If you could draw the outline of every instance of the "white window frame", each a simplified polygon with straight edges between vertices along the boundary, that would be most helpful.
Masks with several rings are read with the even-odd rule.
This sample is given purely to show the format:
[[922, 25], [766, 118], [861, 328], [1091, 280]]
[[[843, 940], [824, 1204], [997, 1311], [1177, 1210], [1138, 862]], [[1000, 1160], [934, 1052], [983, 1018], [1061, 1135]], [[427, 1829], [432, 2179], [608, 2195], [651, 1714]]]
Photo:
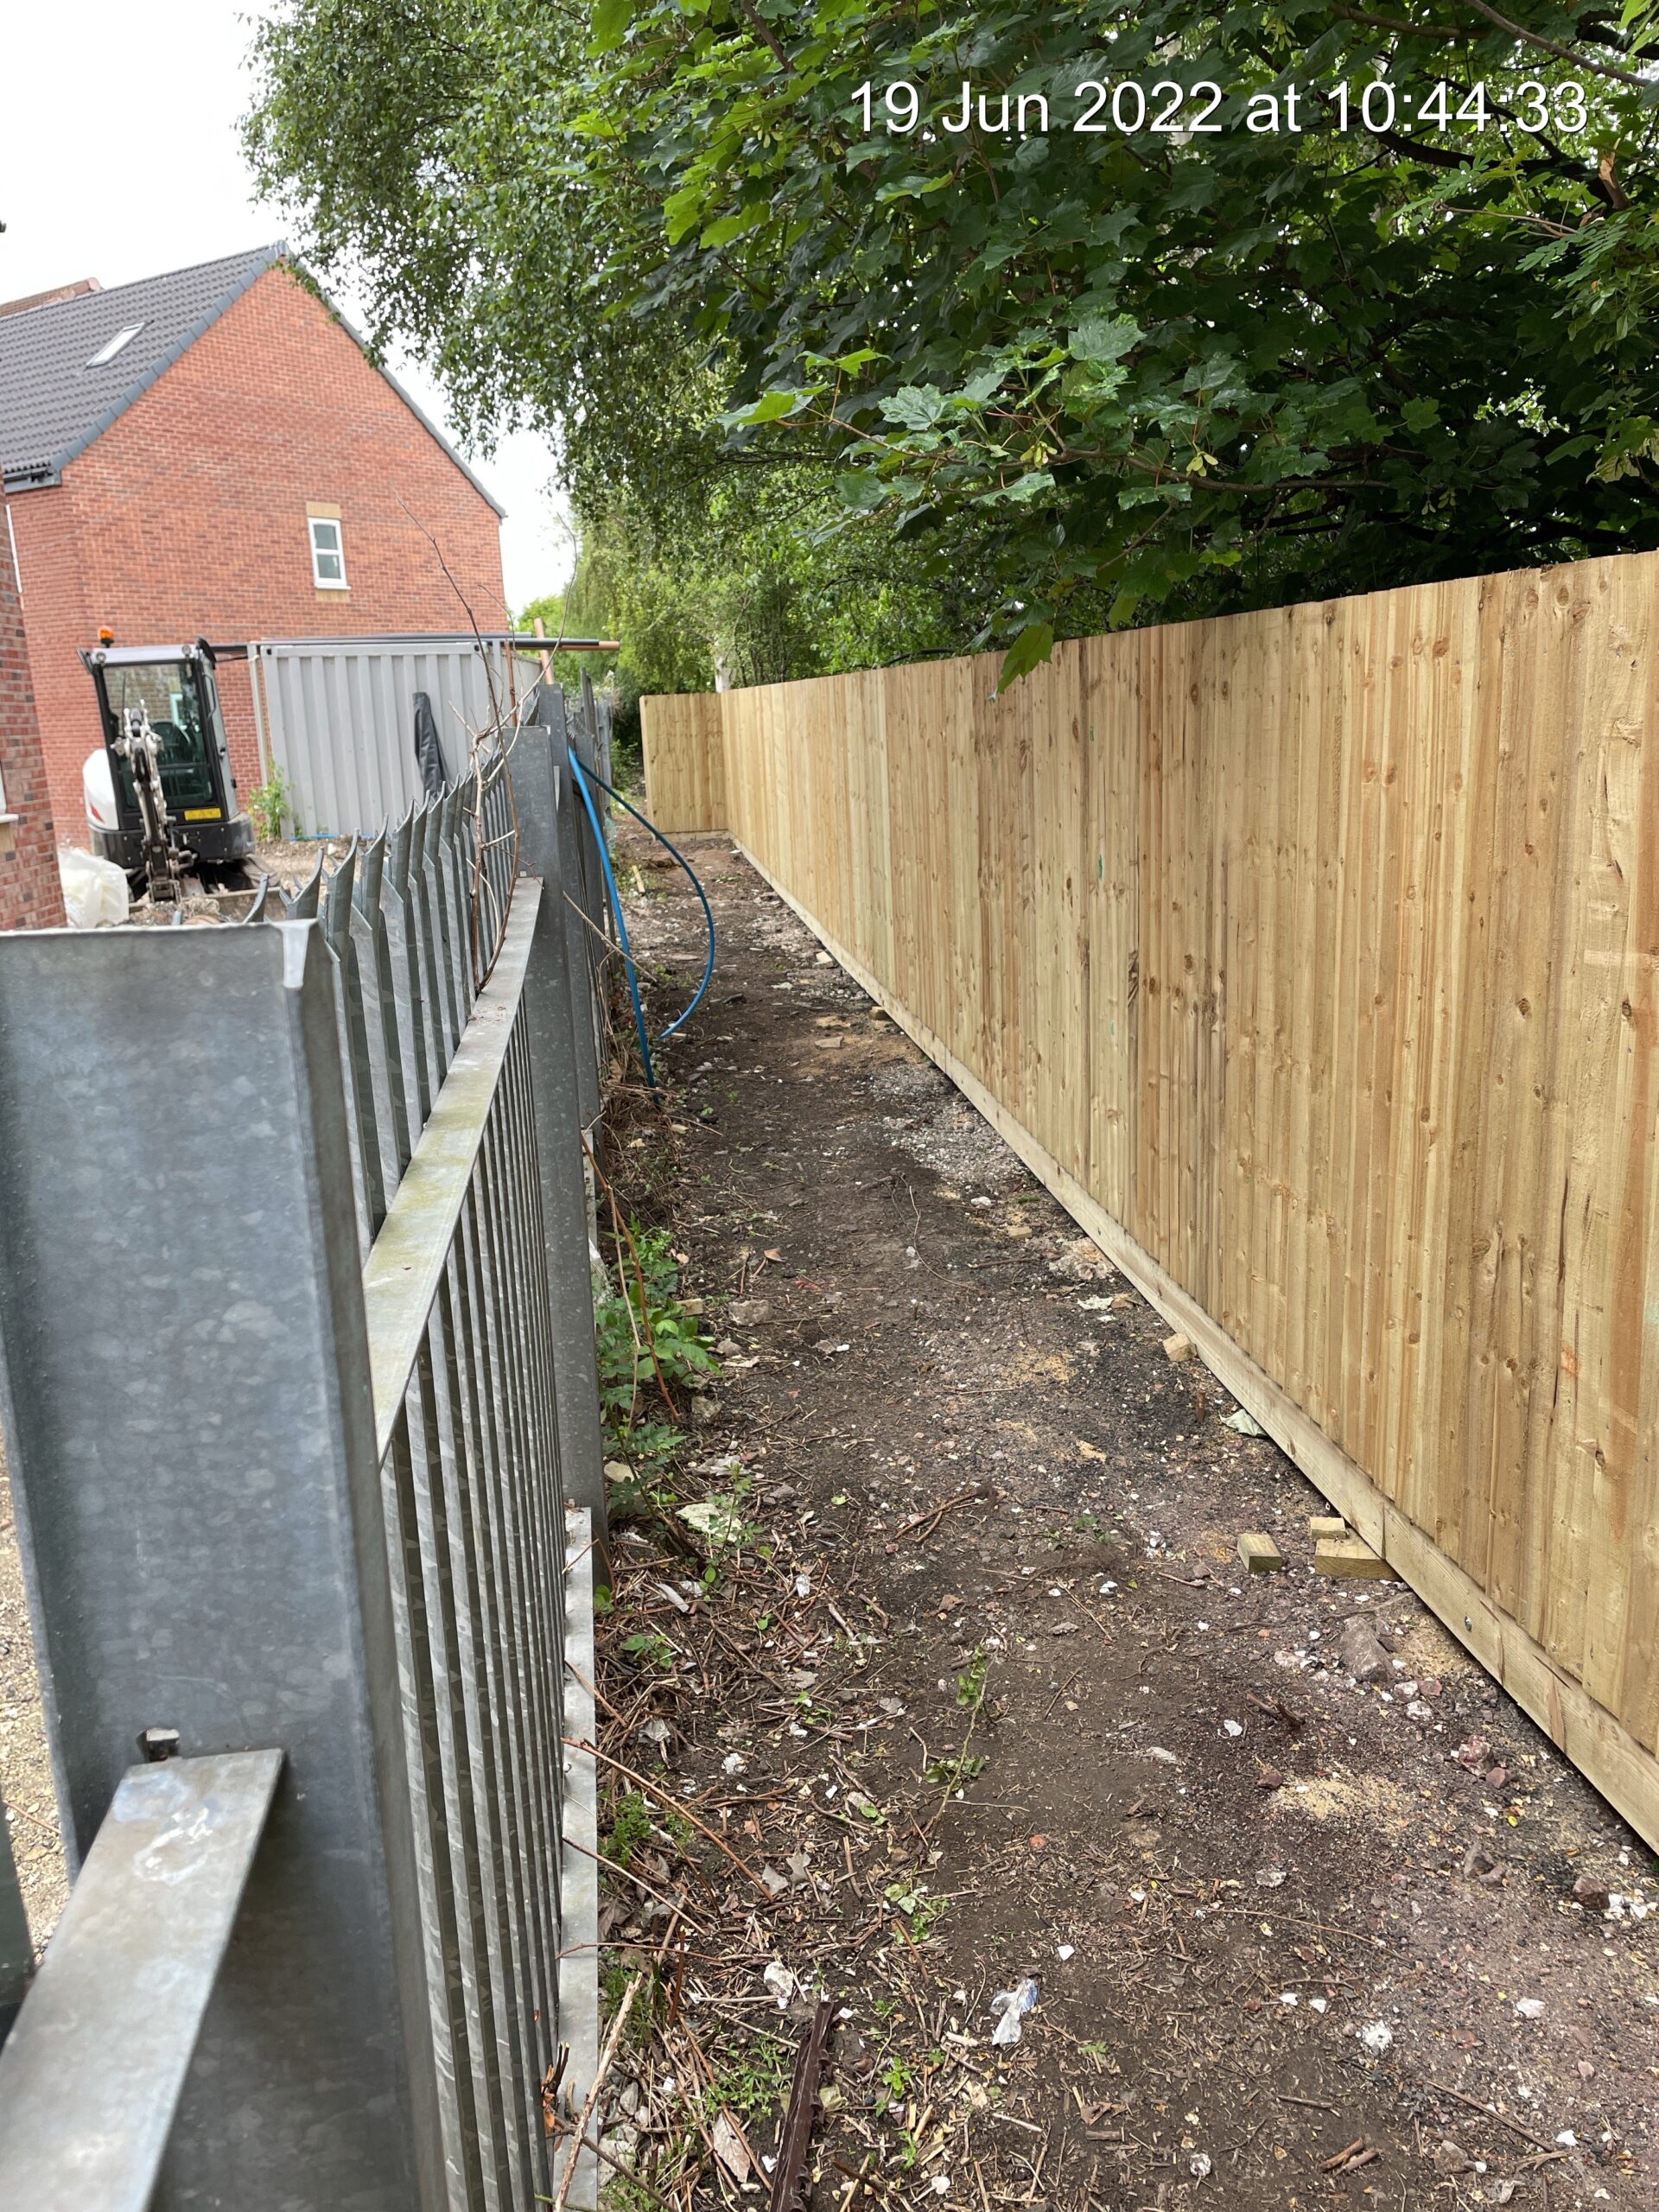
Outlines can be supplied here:
[[[349, 590], [344, 553], [342, 524], [339, 517], [308, 516], [308, 535], [310, 548], [314, 584], [320, 590]], [[326, 558], [338, 562], [339, 575], [325, 575], [321, 571], [321, 563]], [[319, 544], [319, 531], [333, 533], [333, 544]]]

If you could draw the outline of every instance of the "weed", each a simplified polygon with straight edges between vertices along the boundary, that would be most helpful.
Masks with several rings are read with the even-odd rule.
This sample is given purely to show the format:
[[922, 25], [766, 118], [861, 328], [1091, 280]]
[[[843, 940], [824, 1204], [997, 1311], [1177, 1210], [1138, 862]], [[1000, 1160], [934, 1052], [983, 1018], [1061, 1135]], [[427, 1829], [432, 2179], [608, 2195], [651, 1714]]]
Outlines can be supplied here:
[[[595, 1343], [601, 1408], [607, 1430], [607, 1450], [628, 1472], [612, 1478], [611, 1503], [613, 1519], [661, 1519], [677, 1506], [667, 1478], [683, 1439], [674, 1395], [718, 1373], [718, 1365], [679, 1294], [679, 1266], [668, 1230], [643, 1231], [635, 1221], [623, 1229], [618, 1216], [617, 1256], [620, 1290], [607, 1289], [595, 1302]], [[664, 1403], [645, 1417], [648, 1394], [654, 1390]]]
[[656, 1631], [640, 1631], [623, 1639], [620, 1649], [637, 1669], [669, 1673], [673, 1671], [677, 1656], [674, 1648], [666, 1637]]
[[949, 1899], [930, 1896], [925, 1885], [909, 1885], [900, 1882], [887, 1885], [884, 1894], [905, 1919], [912, 1939], [918, 1944], [927, 1940], [947, 1910]]
[[652, 1815], [646, 1799], [636, 1791], [622, 1795], [616, 1806], [612, 1827], [603, 1846], [603, 1855], [623, 1871], [631, 1868], [635, 1853], [649, 1841], [652, 1830]]
[[982, 1646], [976, 1649], [967, 1666], [958, 1672], [957, 1677], [957, 1698], [959, 1707], [976, 1714], [983, 1704], [988, 1673], [988, 1656]]
[[912, 2086], [910, 2070], [902, 2056], [895, 2054], [889, 2056], [880, 2075], [876, 2104], [877, 2113], [905, 2102]]
[[[604, 2183], [599, 2196], [601, 2212], [658, 2212], [659, 2200], [626, 2172], [612, 2172]], [[551, 2203], [552, 2199], [538, 2196], [537, 2202]]]
[[758, 1532], [758, 1526], [745, 1517], [743, 1504], [753, 1487], [751, 1478], [739, 1475], [725, 1491], [713, 1492], [702, 1501], [677, 1509], [678, 1516], [717, 1551], [726, 1548], [737, 1549], [750, 1544]]
[[762, 2044], [750, 2045], [720, 2066], [706, 2102], [711, 2114], [724, 2107], [743, 2120], [772, 2118], [788, 2096], [793, 2056], [788, 2045], [770, 2035]]
[[274, 764], [269, 779], [248, 793], [247, 805], [263, 839], [274, 842], [282, 837], [284, 823], [292, 813], [292, 791], [283, 766]]
[[988, 1763], [985, 1755], [971, 1755], [965, 1752], [957, 1757], [935, 1760], [925, 1770], [925, 1777], [929, 1783], [953, 1792], [977, 1777]]

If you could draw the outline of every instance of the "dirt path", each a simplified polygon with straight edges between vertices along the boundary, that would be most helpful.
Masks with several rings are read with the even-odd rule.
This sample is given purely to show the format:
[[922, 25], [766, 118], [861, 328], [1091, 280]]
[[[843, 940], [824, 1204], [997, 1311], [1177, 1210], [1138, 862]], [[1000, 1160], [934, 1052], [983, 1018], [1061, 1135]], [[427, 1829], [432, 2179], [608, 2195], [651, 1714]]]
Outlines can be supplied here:
[[[700, 848], [722, 937], [712, 1002], [664, 1052], [675, 1141], [623, 1128], [610, 1158], [628, 1204], [671, 1224], [727, 1364], [683, 1484], [726, 1494], [760, 1529], [700, 1581], [686, 1563], [630, 1535], [606, 1643], [607, 1746], [738, 1851], [776, 1901], [675, 1819], [632, 1798], [608, 1847], [634, 1869], [607, 1909], [612, 1990], [648, 1973], [608, 2146], [646, 2182], [632, 2201], [709, 2202], [775, 2150], [790, 2060], [817, 1985], [836, 2000], [827, 2096], [808, 2159], [815, 2205], [1272, 2208], [1653, 2205], [1659, 2020], [1653, 1859], [1402, 1588], [1316, 1580], [1306, 1522], [1323, 1502], [1269, 1442], [1229, 1427], [1234, 1403], [1202, 1367], [1165, 1358], [1166, 1324], [1104, 1263], [972, 1109], [869, 1004], [743, 862], [711, 841]], [[641, 950], [673, 969], [656, 1007], [677, 1005], [695, 969], [695, 910], [678, 880], [646, 865], [633, 906]], [[1037, 1982], [1017, 2045], [993, 2045], [993, 1997]], [[1289, 1570], [1252, 1579], [1235, 1555], [1242, 1530], [1276, 1535]], [[1376, 1681], [1352, 1676], [1354, 1623], [1383, 1638]], [[1573, 1898], [1584, 1876], [1615, 1897], [1609, 1912]], [[693, 1858], [720, 1901], [684, 1878]]]

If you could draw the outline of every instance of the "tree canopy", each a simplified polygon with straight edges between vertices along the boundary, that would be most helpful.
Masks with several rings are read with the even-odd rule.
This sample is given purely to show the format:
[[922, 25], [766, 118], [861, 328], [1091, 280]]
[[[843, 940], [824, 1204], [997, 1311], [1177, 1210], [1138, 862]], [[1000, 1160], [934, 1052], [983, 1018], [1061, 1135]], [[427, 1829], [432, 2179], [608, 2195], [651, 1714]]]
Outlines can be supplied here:
[[626, 533], [675, 557], [705, 530], [714, 501], [739, 520], [802, 501], [821, 549], [836, 522], [892, 566], [957, 642], [1018, 639], [1009, 673], [1040, 657], [1055, 632], [1659, 544], [1659, 379], [1651, 313], [1659, 262], [1649, 10], [1546, 0], [1294, 0], [1275, 8], [929, 0], [287, 0], [260, 36], [263, 89], [248, 133], [261, 175], [297, 210], [302, 251], [322, 277], [350, 272], [367, 288], [376, 334], [422, 353], [477, 431], [528, 419], [552, 431], [583, 515], [626, 513]]

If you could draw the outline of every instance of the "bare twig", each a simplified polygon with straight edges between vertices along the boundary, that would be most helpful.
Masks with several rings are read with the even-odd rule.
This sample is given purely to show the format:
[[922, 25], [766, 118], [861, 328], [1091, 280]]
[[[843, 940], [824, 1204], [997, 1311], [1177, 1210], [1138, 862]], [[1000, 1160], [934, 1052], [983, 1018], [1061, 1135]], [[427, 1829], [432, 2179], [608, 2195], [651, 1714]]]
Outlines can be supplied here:
[[566, 1738], [562, 1739], [566, 1746], [597, 1758], [657, 1799], [700, 1833], [741, 1871], [769, 1904], [774, 1901], [772, 1895], [746, 1860], [683, 1804], [644, 1776], [594, 1745]]
[[613, 2023], [584, 2106], [574, 2129], [575, 2138], [553, 2201], [553, 2212], [563, 2212], [573, 2185], [589, 2124], [597, 2107], [601, 2093], [635, 2000], [650, 1977], [643, 1972], [636, 1975], [625, 1993]]

